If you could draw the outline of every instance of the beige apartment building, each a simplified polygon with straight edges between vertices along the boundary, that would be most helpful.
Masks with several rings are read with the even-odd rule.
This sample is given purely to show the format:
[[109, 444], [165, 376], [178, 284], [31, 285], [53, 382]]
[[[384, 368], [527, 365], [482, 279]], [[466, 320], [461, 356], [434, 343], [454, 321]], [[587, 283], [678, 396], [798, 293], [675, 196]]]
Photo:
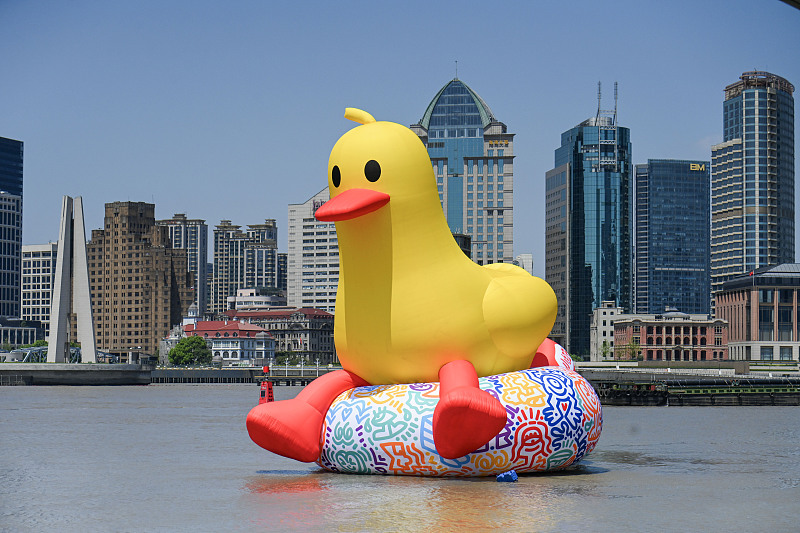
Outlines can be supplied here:
[[188, 271], [187, 253], [185, 249], [172, 248], [167, 227], [155, 225], [155, 205], [142, 202], [114, 202], [105, 204], [104, 228], [92, 231], [91, 239], [87, 246], [88, 264], [97, 349], [117, 355], [122, 361], [126, 361], [129, 353], [155, 354], [160, 340], [167, 335], [173, 325], [180, 324], [194, 298], [192, 287], [193, 276]]

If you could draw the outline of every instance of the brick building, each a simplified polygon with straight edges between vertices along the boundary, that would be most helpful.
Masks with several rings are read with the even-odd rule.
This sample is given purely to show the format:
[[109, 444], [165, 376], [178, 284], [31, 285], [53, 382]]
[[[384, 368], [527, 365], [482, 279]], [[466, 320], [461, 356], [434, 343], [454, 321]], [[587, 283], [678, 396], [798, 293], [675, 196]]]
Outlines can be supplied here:
[[[702, 314], [693, 315], [672, 310], [661, 314], [618, 315], [614, 322], [614, 358], [618, 360], [630, 360], [639, 357], [643, 360], [662, 361], [719, 361], [728, 359], [728, 322], [719, 318], [714, 319]], [[638, 344], [638, 355], [634, 353]]]
[[88, 266], [97, 349], [117, 355], [124, 362], [131, 351], [155, 354], [160, 340], [167, 335], [173, 325], [180, 324], [194, 298], [191, 288], [193, 276], [188, 272], [187, 250], [172, 248], [167, 228], [155, 225], [155, 205], [142, 202], [114, 202], [105, 204], [104, 228], [92, 231], [91, 239], [87, 246]]

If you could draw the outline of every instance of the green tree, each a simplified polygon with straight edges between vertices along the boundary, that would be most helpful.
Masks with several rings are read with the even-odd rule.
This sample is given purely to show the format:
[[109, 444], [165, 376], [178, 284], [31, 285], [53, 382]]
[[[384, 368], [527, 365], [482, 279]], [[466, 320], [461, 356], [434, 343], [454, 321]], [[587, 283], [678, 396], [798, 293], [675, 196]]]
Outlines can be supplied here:
[[601, 346], [600, 352], [602, 360], [605, 360], [609, 358], [611, 354], [610, 345], [608, 341], [604, 340]]
[[212, 353], [203, 337], [196, 336], [182, 338], [170, 351], [168, 357], [171, 364], [179, 365], [196, 364], [209, 364], [212, 359]]
[[629, 343], [625, 345], [624, 349], [627, 354], [627, 358], [630, 360], [640, 360], [641, 344], [635, 340], [633, 338]]

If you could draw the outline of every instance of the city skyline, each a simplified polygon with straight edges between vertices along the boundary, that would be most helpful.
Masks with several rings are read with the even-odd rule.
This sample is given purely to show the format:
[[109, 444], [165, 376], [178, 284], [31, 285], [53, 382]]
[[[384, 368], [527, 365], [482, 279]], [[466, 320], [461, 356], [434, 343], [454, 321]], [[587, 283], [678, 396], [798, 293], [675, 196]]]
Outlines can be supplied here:
[[[436, 91], [456, 75], [484, 98], [515, 134], [515, 196], [514, 253], [533, 253], [533, 273], [544, 276], [544, 181], [561, 133], [595, 113], [598, 81], [602, 81], [604, 108], [611, 97], [615, 80], [619, 82], [619, 125], [631, 130], [632, 164], [643, 164], [650, 158], [710, 160], [711, 146], [722, 141], [722, 98], [724, 87], [746, 70], [766, 70], [800, 85], [800, 69], [795, 52], [800, 46], [800, 11], [778, 0], [754, 3], [642, 5], [630, 1], [603, 6], [585, 2], [554, 6], [511, 5], [475, 16], [475, 10], [457, 8], [457, 4], [385, 6], [274, 5], [193, 3], [110, 5], [98, 2], [14, 4], [0, 6], [0, 46], [9, 51], [0, 107], [0, 136], [25, 142], [25, 198], [23, 244], [40, 244], [57, 239], [59, 197], [65, 194], [84, 196], [87, 228], [101, 227], [105, 202], [130, 200], [156, 203], [160, 220], [182, 212], [213, 225], [234, 215], [245, 222], [278, 217], [280, 251], [286, 247], [286, 206], [323, 188], [328, 154], [336, 139], [353, 126], [341, 116], [346, 106], [363, 108], [379, 119], [412, 125]], [[417, 38], [414, 32], [422, 20], [449, 20], [429, 38]], [[587, 38], [604, 27], [599, 60], [586, 50]], [[495, 46], [489, 38], [469, 39], [470, 31], [486, 31], [502, 34]]]

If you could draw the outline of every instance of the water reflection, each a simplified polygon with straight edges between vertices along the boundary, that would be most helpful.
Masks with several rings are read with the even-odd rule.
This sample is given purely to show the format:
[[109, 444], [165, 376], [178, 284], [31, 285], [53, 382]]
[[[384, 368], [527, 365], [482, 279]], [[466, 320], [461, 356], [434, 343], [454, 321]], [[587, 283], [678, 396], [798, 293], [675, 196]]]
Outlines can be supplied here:
[[269, 494], [291, 494], [309, 492], [318, 492], [326, 489], [323, 480], [323, 473], [317, 473], [305, 471], [258, 471], [259, 477], [255, 477], [247, 481], [245, 485], [245, 490], [252, 493]]

